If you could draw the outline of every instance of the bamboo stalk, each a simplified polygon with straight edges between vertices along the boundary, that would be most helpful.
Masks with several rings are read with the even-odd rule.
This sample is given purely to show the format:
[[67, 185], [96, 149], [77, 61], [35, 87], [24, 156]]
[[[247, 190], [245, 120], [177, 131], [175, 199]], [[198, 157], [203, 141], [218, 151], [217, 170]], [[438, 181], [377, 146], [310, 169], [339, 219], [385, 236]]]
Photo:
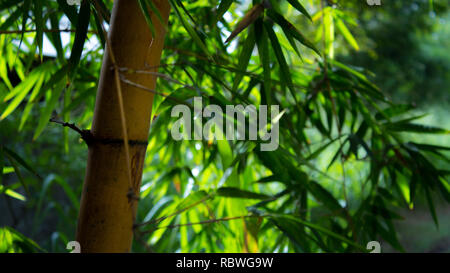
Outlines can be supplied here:
[[[141, 70], [159, 66], [164, 42], [165, 31], [170, 9], [168, 0], [153, 0], [154, 4], [159, 10], [164, 22], [160, 22], [156, 15], [150, 14], [155, 30], [155, 37], [153, 37], [137, 1], [123, 0], [115, 0], [113, 9], [108, 39], [109, 44], [104, 55], [91, 132], [93, 137], [89, 144], [89, 151], [76, 237], [82, 252], [129, 252], [131, 248], [134, 222], [137, 206], [137, 198], [139, 191], [147, 143], [154, 94], [132, 85], [122, 84], [116, 79], [118, 74], [117, 67], [124, 67], [135, 70]], [[145, 74], [134, 74], [128, 76], [131, 81], [151, 89], [155, 89], [157, 76]], [[125, 135], [122, 125], [127, 124]], [[128, 139], [128, 145], [124, 145], [124, 139]], [[157, 68], [149, 71], [157, 72]], [[118, 94], [123, 95], [120, 100]], [[130, 185], [132, 190], [130, 195]]]

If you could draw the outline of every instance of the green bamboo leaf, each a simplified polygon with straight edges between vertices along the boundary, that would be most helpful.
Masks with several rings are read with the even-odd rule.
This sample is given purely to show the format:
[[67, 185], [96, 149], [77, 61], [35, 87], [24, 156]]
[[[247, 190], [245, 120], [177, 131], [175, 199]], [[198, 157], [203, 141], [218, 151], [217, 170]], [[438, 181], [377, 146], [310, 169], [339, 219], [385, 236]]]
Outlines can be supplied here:
[[[253, 51], [255, 44], [255, 35], [253, 30], [249, 28], [249, 32], [247, 37], [244, 43], [243, 44], [241, 52], [239, 56], [239, 60], [238, 64], [237, 69], [241, 71], [246, 71]], [[234, 80], [232, 88], [232, 92], [236, 92], [241, 81], [244, 75], [241, 73], [237, 73]]]
[[310, 192], [314, 197], [314, 198], [322, 203], [333, 212], [340, 212], [342, 211], [342, 207], [332, 194], [315, 181], [309, 181], [307, 187]]
[[358, 51], [359, 50], [359, 46], [357, 42], [351, 33], [345, 25], [343, 21], [340, 19], [336, 19], [336, 25], [339, 30], [344, 37], [354, 49]]
[[265, 28], [268, 34], [272, 47], [274, 51], [280, 67], [280, 76], [282, 80], [286, 83], [293, 97], [296, 98], [294, 95], [295, 93], [295, 89], [292, 80], [289, 67], [288, 66], [277, 37], [271, 26], [267, 23], [269, 22], [264, 22]]
[[206, 46], [200, 38], [197, 33], [184, 16], [180, 11], [177, 4], [174, 0], [170, 0], [170, 2], [178, 18], [181, 22], [184, 27], [194, 41], [202, 50], [204, 54], [208, 56], [208, 58], [212, 60], [213, 59], [208, 50]]
[[329, 170], [329, 169], [338, 158], [338, 157], [342, 155], [342, 150], [346, 142], [349, 141], [349, 137], [348, 139], [347, 137], [338, 149], [337, 151], [330, 162], [327, 167], [327, 170]]
[[272, 219], [280, 221], [291, 221], [305, 226], [311, 229], [312, 229], [316, 230], [336, 239], [352, 246], [364, 252], [368, 251], [362, 246], [330, 230], [323, 227], [303, 220], [292, 215], [272, 214], [274, 213], [270, 214], [270, 215]]
[[380, 89], [375, 85], [369, 81], [365, 75], [359, 72], [353, 68], [349, 66], [339, 62], [333, 59], [330, 59], [329, 62], [338, 67], [344, 70], [354, 76], [361, 81], [364, 85], [368, 87], [372, 90], [377, 92], [380, 93]]
[[50, 97], [41, 113], [38, 125], [33, 136], [33, 140], [34, 140], [40, 135], [51, 118], [52, 112], [55, 108], [61, 95], [65, 88], [66, 83], [62, 80], [56, 85], [55, 89], [51, 91], [51, 93]]
[[67, 196], [71, 202], [74, 208], [79, 208], [80, 204], [79, 205], [79, 200], [78, 196], [72, 188], [65, 179], [59, 176], [55, 176], [54, 179], [55, 182], [61, 186], [64, 192]]
[[436, 226], [436, 228], [439, 228], [439, 224], [437, 215], [435, 207], [429, 190], [427, 186], [424, 187], [426, 199], [429, 207], [430, 212], [432, 216], [434, 222]]
[[93, 1], [93, 5], [94, 3], [95, 10], [101, 17], [102, 15], [103, 20], [109, 23], [111, 16], [109, 9], [107, 7], [102, 0], [90, 0]]
[[154, 14], [155, 14], [162, 25], [165, 25], [165, 23], [162, 17], [160, 12], [156, 6], [155, 5], [153, 1], [147, 1], [148, 5]]
[[0, 4], [0, 8], [1, 10], [10, 8], [18, 5], [25, 0], [3, 0]]
[[106, 43], [106, 39], [104, 35], [105, 34], [102, 27], [102, 20], [101, 20], [97, 10], [94, 10], [93, 14], [94, 14], [93, 18], [94, 22], [94, 26], [96, 30], [98, 38], [100, 41], [103, 49], [105, 49]]
[[319, 155], [327, 148], [336, 141], [340, 138], [343, 136], [341, 136], [331, 140], [327, 143], [315, 151], [304, 160], [308, 161], [314, 159]]
[[7, 153], [5, 154], [9, 161], [12, 166], [13, 166], [14, 170], [15, 173], [18, 178], [20, 183], [21, 183], [27, 194], [28, 195], [30, 195], [29, 189], [27, 184], [24, 179], [19, 168], [14, 159], [9, 153]]
[[[61, 37], [60, 33], [56, 32], [52, 32], [51, 31], [50, 36], [52, 40], [52, 43], [56, 50], [58, 58], [62, 63], [65, 59], [64, 53], [62, 45]], [[59, 27], [59, 19], [55, 13], [50, 13], [49, 16], [52, 29], [58, 29]]]
[[322, 27], [324, 31], [325, 43], [325, 51], [330, 57], [330, 59], [334, 59], [334, 46], [335, 34], [334, 13], [334, 9], [331, 7], [327, 7], [323, 9], [323, 20]]
[[381, 225], [380, 222], [375, 219], [373, 222], [374, 222], [374, 227], [381, 237], [385, 240], [395, 248], [401, 252], [405, 252], [405, 251], [398, 240], [397, 236], [395, 231], [394, 231], [392, 225], [388, 230]]
[[227, 11], [230, 7], [234, 1], [232, 0], [221, 0], [219, 6], [217, 10], [217, 16], [216, 21], [219, 21]]
[[289, 238], [289, 239], [293, 244], [296, 248], [296, 251], [303, 252], [310, 252], [309, 247], [310, 241], [310, 237], [308, 237], [306, 233], [303, 225], [293, 221], [287, 220], [283, 218], [271, 218], [272, 221], [278, 229], [282, 231], [285, 236]]
[[30, 7], [32, 2], [31, 0], [25, 0], [23, 5], [22, 6], [22, 13], [23, 11], [22, 20], [22, 24], [21, 31], [22, 31], [20, 40], [18, 49], [19, 47], [19, 50], [23, 41], [24, 34], [26, 29], [26, 23], [29, 16]]
[[225, 43], [229, 42], [233, 39], [240, 33], [247, 28], [260, 17], [264, 10], [264, 8], [263, 4], [258, 4], [254, 6], [253, 6], [236, 25], [234, 29], [226, 40]]
[[311, 42], [299, 31], [288, 21], [281, 15], [278, 13], [272, 10], [268, 10], [267, 15], [282, 28], [284, 32], [288, 33], [302, 44], [316, 52], [319, 55], [321, 55], [319, 50], [315, 47], [313, 43]]
[[31, 110], [34, 105], [34, 101], [37, 96], [39, 93], [42, 85], [47, 75], [43, 74], [42, 74], [40, 78], [38, 80], [29, 97], [28, 101], [22, 114], [19, 126], [19, 131], [21, 131], [22, 130], [24, 125], [30, 114]]
[[10, 14], [5, 21], [1, 24], [0, 29], [1, 30], [6, 30], [14, 24], [19, 18], [23, 13], [22, 14], [22, 10], [19, 6], [14, 12], [10, 13]]
[[39, 69], [35, 69], [29, 76], [12, 90], [4, 99], [4, 101], [11, 100], [9, 99], [14, 98], [8, 105], [5, 109], [0, 117], [0, 120], [3, 120], [15, 110], [25, 98], [35, 84], [39, 79], [40, 73]]
[[87, 34], [90, 20], [90, 5], [88, 1], [83, 1], [81, 5], [79, 13], [77, 18], [78, 22], [76, 26], [75, 40], [72, 47], [71, 54], [69, 60], [69, 74], [73, 75], [80, 61], [85, 42], [87, 38]]
[[378, 112], [375, 116], [376, 119], [379, 120], [387, 119], [393, 117], [403, 114], [415, 108], [414, 107], [414, 106], [410, 104], [396, 104], [385, 109], [381, 112]]
[[248, 191], [233, 187], [222, 187], [218, 189], [216, 193], [218, 196], [234, 198], [253, 199], [260, 199], [262, 200], [271, 198], [270, 196], [263, 194], [256, 193]]
[[264, 29], [262, 20], [257, 20], [255, 23], [255, 30], [256, 42], [259, 54], [260, 60], [262, 64], [263, 68], [264, 88], [266, 100], [268, 106], [272, 105], [272, 97], [271, 90], [272, 86], [271, 79], [271, 73], [270, 62], [269, 49], [267, 32]]
[[26, 197], [10, 188], [9, 186], [7, 187], [4, 186], [0, 184], [0, 194], [5, 194], [13, 198], [17, 199], [21, 201], [26, 201]]
[[228, 141], [229, 140], [223, 139], [221, 140], [217, 140], [217, 144], [219, 153], [221, 157], [223, 166], [224, 166], [224, 169], [226, 169], [230, 167], [233, 161], [233, 155], [232, 150]]
[[44, 28], [43, 13], [42, 0], [35, 0], [34, 2], [33, 0], [36, 30], [36, 39], [39, 51], [39, 55], [42, 62], [43, 56], [43, 32]]
[[301, 13], [307, 17], [308, 19], [312, 21], [312, 19], [310, 15], [301, 3], [297, 0], [287, 0], [291, 5]]
[[147, 0], [138, 0], [141, 10], [148, 25], [153, 37], [155, 36], [155, 30], [151, 17], [148, 5], [146, 4], [148, 3]]
[[203, 201], [205, 201], [211, 197], [213, 197], [208, 195], [206, 191], [200, 190], [202, 191], [197, 191], [192, 193], [188, 196], [180, 201], [177, 205], [175, 209], [175, 211], [182, 211], [201, 203]]
[[438, 186], [441, 194], [446, 201], [450, 203], [450, 185], [447, 180], [443, 177], [440, 177], [439, 180]]
[[271, 175], [260, 179], [254, 182], [256, 183], [260, 183], [262, 184], [274, 182], [281, 182], [283, 178], [279, 175]]
[[3, 148], [4, 154], [8, 155], [13, 159], [16, 161], [23, 167], [32, 174], [34, 175], [38, 178], [40, 178], [39, 174], [21, 157], [18, 154], [11, 150], [6, 147], [3, 146]]
[[[29, 238], [28, 238], [19, 232], [10, 227], [5, 227], [1, 229], [0, 228], [0, 238], [5, 238], [6, 235], [1, 233], [9, 233], [9, 237], [11, 238], [11, 242], [10, 240], [11, 245], [5, 247], [9, 248], [8, 251], [30, 253], [41, 252], [46, 252], [45, 250], [41, 248], [38, 244]], [[1, 245], [0, 250], [4, 247], [2, 246]]]
[[[64, 13], [70, 21], [73, 26], [77, 26], [78, 22], [77, 10], [75, 6], [72, 6], [67, 4], [67, 0], [57, 0], [58, 5], [59, 7]], [[87, 1], [82, 1], [85, 2]]]
[[186, 102], [186, 101], [193, 98], [193, 97], [198, 96], [198, 93], [194, 90], [187, 88], [179, 88], [174, 91], [168, 96], [164, 98], [164, 99], [158, 106], [155, 113], [157, 115], [159, 115], [166, 111], [172, 107], [179, 104], [184, 104], [193, 107]]
[[411, 132], [418, 133], [437, 134], [449, 134], [450, 130], [445, 129], [433, 126], [419, 124], [404, 122], [399, 122], [397, 123], [390, 123], [386, 125], [386, 129], [390, 131], [397, 132]]
[[439, 150], [450, 151], [450, 147], [445, 146], [433, 145], [428, 144], [424, 144], [413, 142], [409, 142], [406, 144], [410, 145], [414, 145], [413, 146], [421, 150], [430, 151], [435, 151]]
[[285, 32], [283, 28], [283, 31], [287, 39], [291, 46], [302, 61], [303, 61], [303, 59], [299, 50], [297, 46], [296, 42], [294, 38], [290, 33], [291, 32]]

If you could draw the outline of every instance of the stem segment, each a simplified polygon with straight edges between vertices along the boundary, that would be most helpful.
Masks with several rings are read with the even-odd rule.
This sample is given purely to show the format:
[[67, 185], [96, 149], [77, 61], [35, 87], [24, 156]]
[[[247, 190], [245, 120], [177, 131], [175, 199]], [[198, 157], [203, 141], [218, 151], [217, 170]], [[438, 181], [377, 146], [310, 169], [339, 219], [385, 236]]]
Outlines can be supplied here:
[[[153, 0], [153, 4], [157, 7], [164, 22], [150, 11], [152, 21], [155, 31], [155, 38], [151, 33], [137, 0], [115, 0], [112, 14], [108, 40], [111, 50], [107, 47], [104, 56], [97, 96], [93, 122], [91, 131], [93, 140], [89, 145], [89, 151], [76, 237], [81, 246], [81, 252], [130, 252], [133, 234], [133, 227], [137, 204], [137, 199], [131, 197], [139, 195], [139, 191], [148, 137], [153, 99], [153, 94], [134, 86], [121, 83], [116, 80], [117, 67], [124, 67], [134, 70], [146, 70], [159, 65], [164, 42], [165, 31], [171, 6], [167, 0]], [[157, 76], [137, 73], [129, 76], [130, 80], [150, 89], [155, 89]], [[130, 183], [124, 139], [128, 139], [132, 191], [130, 195]], [[122, 127], [126, 119], [126, 138]], [[118, 91], [117, 84], [121, 84], [121, 92]], [[118, 96], [122, 93], [121, 103]], [[121, 115], [121, 104], [124, 115]], [[155, 72], [157, 68], [149, 70]]]

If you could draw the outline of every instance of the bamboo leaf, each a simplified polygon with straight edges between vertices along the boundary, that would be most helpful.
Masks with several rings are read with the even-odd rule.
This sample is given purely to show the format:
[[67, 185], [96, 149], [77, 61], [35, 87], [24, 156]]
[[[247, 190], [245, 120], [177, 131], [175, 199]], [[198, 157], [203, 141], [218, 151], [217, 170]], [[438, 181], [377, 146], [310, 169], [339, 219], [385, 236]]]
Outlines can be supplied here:
[[437, 215], [435, 207], [429, 190], [427, 186], [424, 187], [426, 199], [429, 206], [430, 213], [431, 213], [433, 220], [437, 228], [439, 228], [439, 224]]
[[29, 189], [27, 184], [24, 179], [18, 166], [12, 156], [8, 153], [6, 153], [6, 157], [7, 157], [11, 165], [13, 166], [14, 170], [14, 171], [20, 182], [25, 190], [28, 196], [29, 195], [30, 195]]
[[272, 103], [271, 86], [272, 86], [271, 79], [271, 72], [269, 50], [268, 39], [267, 33], [264, 28], [262, 20], [258, 20], [255, 24], [255, 30], [256, 42], [259, 54], [260, 60], [262, 64], [263, 68], [264, 88], [266, 100], [269, 107]]
[[5, 109], [0, 117], [0, 120], [3, 120], [15, 110], [25, 98], [30, 91], [39, 79], [40, 75], [40, 69], [35, 69], [29, 76], [12, 90], [4, 99], [4, 101], [10, 100], [10, 99], [14, 98], [8, 105]]
[[321, 185], [314, 181], [309, 181], [308, 184], [308, 189], [315, 198], [322, 203], [333, 212], [341, 212], [342, 208], [338, 201], [333, 197], [333, 195], [324, 188]]
[[[255, 35], [253, 30], [249, 28], [249, 32], [247, 38], [243, 44], [241, 53], [240, 54], [237, 69], [241, 71], [246, 71], [253, 51], [255, 44]], [[235, 93], [244, 75], [241, 73], [237, 73], [233, 83], [232, 91]]]
[[397, 116], [407, 112], [413, 109], [414, 107], [413, 105], [409, 104], [397, 104], [399, 105], [394, 105], [383, 110], [383, 111], [376, 114], [375, 117], [377, 120], [381, 120]]
[[34, 8], [34, 12], [36, 28], [36, 39], [39, 51], [39, 55], [42, 62], [43, 56], [43, 28], [44, 30], [43, 13], [42, 0], [36, 0], [34, 1], [33, 2]]
[[17, 199], [21, 201], [26, 201], [26, 197], [19, 193], [13, 190], [9, 187], [6, 187], [0, 184], [0, 194], [5, 194], [13, 198]]
[[319, 56], [321, 55], [319, 50], [315, 47], [313, 43], [311, 42], [302, 34], [288, 21], [281, 15], [272, 10], [268, 10], [266, 14], [282, 28], [284, 32], [288, 33], [302, 44], [316, 52]]
[[322, 26], [324, 30], [325, 44], [325, 51], [331, 59], [334, 59], [334, 42], [335, 34], [334, 23], [334, 19], [333, 15], [334, 9], [331, 8], [333, 7], [325, 7], [323, 11], [324, 13]]
[[263, 194], [256, 193], [248, 191], [233, 187], [222, 187], [218, 189], [216, 193], [218, 196], [235, 198], [252, 199], [262, 199], [262, 200], [271, 198], [270, 197], [270, 196]]
[[24, 34], [26, 29], [26, 25], [29, 14], [30, 7], [32, 2], [31, 0], [25, 0], [23, 5], [22, 6], [23, 17], [22, 20], [22, 25], [21, 29], [22, 31], [20, 40], [19, 45], [19, 50], [23, 41]]
[[95, 9], [94, 15], [95, 27], [97, 31], [97, 34], [102, 44], [103, 49], [105, 49], [106, 43], [106, 39], [104, 34], [105, 34], [102, 27], [102, 22], [99, 17], [98, 11], [96, 10]]
[[101, 16], [102, 16], [103, 20], [104, 20], [108, 23], [109, 23], [111, 16], [111, 15], [108, 8], [106, 6], [102, 0], [90, 0], [94, 2], [94, 6], [97, 13]]
[[184, 16], [180, 11], [178, 8], [177, 3], [174, 2], [174, 0], [170, 0], [170, 2], [177, 16], [186, 30], [197, 45], [202, 49], [204, 54], [208, 56], [209, 59], [213, 59], [211, 55], [210, 56], [209, 51], [206, 46], [200, 38], [197, 33]]
[[343, 21], [339, 19], [336, 20], [336, 25], [339, 30], [344, 37], [354, 49], [358, 51], [359, 50], [359, 46], [357, 42], [351, 33], [345, 25]]
[[260, 17], [264, 10], [264, 8], [263, 4], [256, 4], [258, 5], [253, 6], [244, 16], [241, 21], [239, 21], [232, 32], [226, 40], [225, 43], [229, 42], [245, 29], [247, 28]]
[[181, 200], [177, 205], [175, 209], [177, 211], [182, 211], [187, 209], [198, 204], [203, 201], [205, 201], [209, 198], [209, 194], [208, 196], [207, 192], [200, 190], [202, 191], [197, 191], [193, 193], [192, 193], [187, 197]]
[[38, 173], [21, 157], [18, 154], [11, 150], [6, 147], [3, 146], [3, 150], [5, 154], [10, 156], [10, 157], [16, 161], [23, 167], [32, 174], [36, 176], [36, 177], [40, 179], [40, 177]]
[[418, 133], [439, 134], [449, 134], [450, 130], [445, 129], [433, 126], [419, 124], [399, 122], [400, 123], [391, 123], [386, 125], [386, 129], [390, 131], [397, 132], [410, 132]]
[[296, 9], [301, 13], [305, 15], [308, 19], [312, 21], [312, 19], [310, 15], [301, 3], [297, 0], [288, 0], [289, 3]]
[[[61, 62], [65, 59], [64, 54], [63, 48], [62, 46], [61, 37], [60, 33], [55, 32], [51, 32], [52, 43], [54, 46], [56, 50], [58, 58]], [[58, 29], [59, 27], [59, 20], [56, 14], [54, 13], [50, 13], [49, 15], [51, 26], [54, 29]]]
[[90, 5], [88, 1], [83, 1], [81, 5], [80, 10], [78, 16], [78, 21], [76, 27], [75, 39], [72, 48], [71, 54], [69, 60], [69, 74], [73, 75], [80, 61], [85, 42], [87, 38], [87, 33], [89, 25], [90, 17]]
[[[78, 22], [77, 10], [76, 9], [74, 6], [71, 6], [67, 4], [67, 0], [57, 0], [58, 5], [59, 7], [64, 13], [68, 18], [73, 26], [77, 26]], [[85, 2], [87, 1], [82, 1]]]
[[267, 31], [273, 49], [275, 53], [277, 59], [280, 66], [280, 76], [282, 80], [286, 83], [288, 87], [295, 99], [295, 89], [292, 80], [289, 67], [288, 66], [280, 45], [277, 37], [271, 26], [266, 22], [264, 22], [266, 31]]
[[232, 0], [221, 0], [219, 6], [217, 10], [217, 16], [216, 21], [219, 21], [227, 11], [230, 7], [234, 1]]
[[151, 16], [149, 12], [149, 8], [147, 5], [147, 1], [145, 0], [138, 0], [141, 10], [148, 25], [153, 37], [155, 37], [155, 29], [152, 21]]
[[19, 6], [14, 12], [10, 13], [10, 14], [6, 20], [1, 24], [0, 29], [1, 30], [6, 30], [16, 22], [20, 16], [21, 15], [23, 14], [22, 10]]
[[346, 243], [364, 252], [368, 251], [363, 247], [338, 234], [330, 230], [323, 227], [303, 220], [291, 215], [289, 215], [271, 214], [272, 219], [276, 221], [290, 221], [299, 224], [303, 225], [311, 229], [313, 229], [323, 233], [338, 240]]
[[33, 136], [33, 140], [34, 140], [41, 134], [45, 127], [48, 123], [51, 117], [53, 111], [61, 95], [65, 88], [66, 83], [64, 81], [60, 81], [60, 83], [56, 85], [55, 89], [51, 91], [50, 99], [47, 101], [45, 106], [41, 114], [37, 127]]
[[42, 74], [40, 78], [37, 82], [34, 88], [29, 97], [28, 101], [22, 114], [22, 115], [19, 126], [19, 131], [22, 130], [23, 127], [25, 123], [28, 118], [32, 108], [34, 104], [34, 100], [37, 96], [45, 79], [46, 75], [44, 74]]

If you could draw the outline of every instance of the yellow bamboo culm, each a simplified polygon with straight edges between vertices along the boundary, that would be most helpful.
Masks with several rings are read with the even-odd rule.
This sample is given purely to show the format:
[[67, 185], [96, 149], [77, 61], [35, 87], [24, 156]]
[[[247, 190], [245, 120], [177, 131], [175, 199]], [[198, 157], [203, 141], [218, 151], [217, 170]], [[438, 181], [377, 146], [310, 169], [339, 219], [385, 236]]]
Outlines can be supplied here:
[[[82, 252], [129, 252], [132, 244], [134, 219], [137, 207], [137, 200], [132, 196], [139, 196], [139, 191], [148, 137], [153, 99], [153, 93], [138, 87], [139, 85], [154, 90], [156, 85], [156, 77], [148, 74], [139, 73], [126, 73], [126, 79], [138, 85], [131, 85], [117, 79], [117, 67], [128, 71], [147, 70], [156, 72], [159, 65], [164, 43], [165, 32], [171, 6], [167, 0], [153, 0], [153, 4], [158, 8], [163, 22], [149, 10], [155, 31], [155, 37], [153, 37], [137, 0], [115, 0], [108, 37], [109, 42], [104, 56], [97, 95], [92, 128], [92, 139], [89, 143], [89, 153], [78, 221], [76, 239], [80, 244]], [[129, 151], [128, 160], [124, 143], [124, 120], [126, 120], [126, 136]], [[118, 96], [121, 92], [121, 103]], [[133, 191], [130, 195], [130, 185]], [[116, 88], [120, 83], [120, 89]], [[124, 116], [120, 116], [123, 110]]]

